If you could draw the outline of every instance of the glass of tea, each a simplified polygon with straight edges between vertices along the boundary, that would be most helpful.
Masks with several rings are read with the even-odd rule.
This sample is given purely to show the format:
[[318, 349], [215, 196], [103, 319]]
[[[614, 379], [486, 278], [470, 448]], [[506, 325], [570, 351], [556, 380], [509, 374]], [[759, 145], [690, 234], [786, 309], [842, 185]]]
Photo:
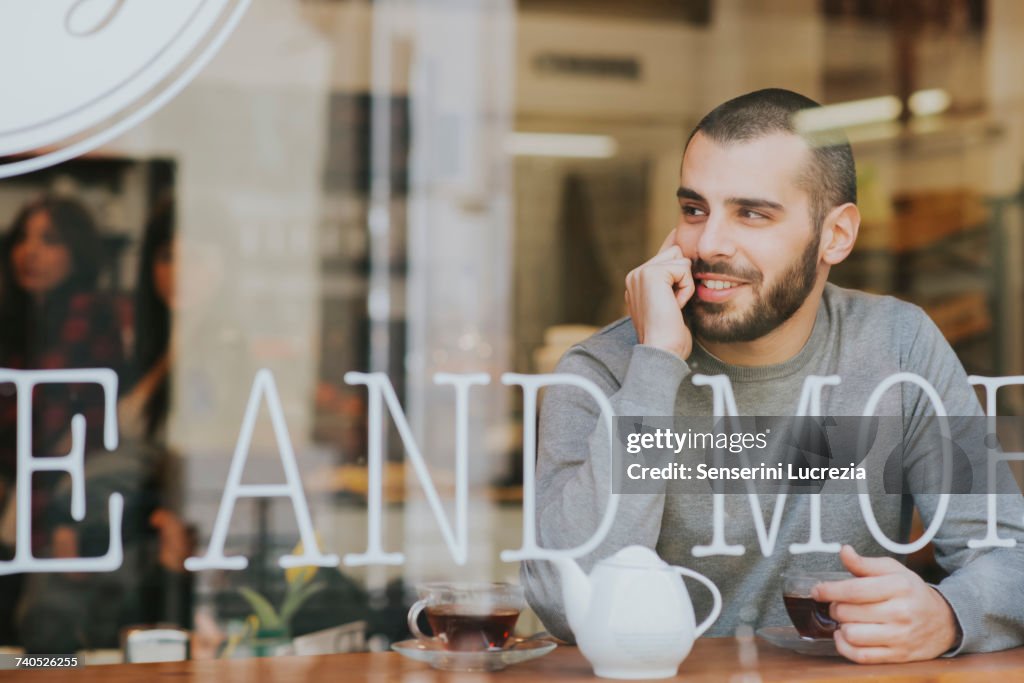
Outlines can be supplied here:
[[830, 603], [817, 601], [812, 598], [812, 590], [816, 584], [832, 581], [839, 581], [853, 578], [852, 574], [845, 572], [811, 571], [792, 571], [783, 574], [783, 597], [785, 606], [790, 618], [801, 638], [807, 640], [831, 640], [835, 631], [839, 625], [829, 614]]
[[500, 650], [511, 636], [520, 613], [525, 604], [523, 590], [520, 586], [506, 583], [429, 583], [418, 586], [419, 599], [408, 612], [408, 624], [411, 632], [417, 639], [430, 639], [419, 628], [417, 621], [420, 613], [424, 610], [435, 638], [448, 650], [465, 651], [487, 651]]

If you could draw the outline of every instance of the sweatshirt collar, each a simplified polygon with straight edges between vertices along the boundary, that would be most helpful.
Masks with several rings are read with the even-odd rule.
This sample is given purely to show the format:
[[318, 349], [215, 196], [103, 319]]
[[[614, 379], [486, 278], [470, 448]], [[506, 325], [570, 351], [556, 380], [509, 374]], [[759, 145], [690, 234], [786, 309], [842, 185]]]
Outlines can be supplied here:
[[822, 352], [828, 335], [829, 317], [825, 299], [830, 295], [827, 286], [820, 303], [811, 334], [799, 352], [791, 358], [781, 363], [761, 366], [739, 366], [726, 363], [712, 354], [695, 339], [693, 351], [688, 362], [692, 372], [710, 375], [726, 374], [732, 382], [751, 382], [780, 379], [803, 370]]

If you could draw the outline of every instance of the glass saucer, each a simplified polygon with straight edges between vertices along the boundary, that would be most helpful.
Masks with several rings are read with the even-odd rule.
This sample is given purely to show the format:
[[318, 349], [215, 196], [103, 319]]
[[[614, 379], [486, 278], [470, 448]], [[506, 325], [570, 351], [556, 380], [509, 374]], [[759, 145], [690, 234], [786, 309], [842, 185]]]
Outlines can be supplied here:
[[392, 644], [392, 649], [405, 657], [430, 664], [433, 668], [448, 671], [499, 671], [510, 665], [544, 656], [556, 648], [556, 643], [547, 640], [514, 638], [509, 640], [502, 649], [483, 651], [449, 651], [437, 640], [410, 639]]
[[775, 646], [805, 655], [828, 657], [837, 657], [841, 656], [838, 652], [832, 639], [820, 639], [814, 640], [802, 638], [793, 626], [776, 626], [774, 627], [764, 627], [757, 630], [755, 634]]

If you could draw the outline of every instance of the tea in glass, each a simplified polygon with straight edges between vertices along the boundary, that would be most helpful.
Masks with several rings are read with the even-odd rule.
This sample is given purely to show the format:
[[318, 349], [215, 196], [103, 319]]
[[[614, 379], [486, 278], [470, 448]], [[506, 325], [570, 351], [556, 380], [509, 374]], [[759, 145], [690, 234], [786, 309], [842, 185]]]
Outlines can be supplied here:
[[511, 635], [519, 615], [519, 610], [512, 608], [497, 608], [489, 612], [483, 613], [476, 611], [471, 605], [448, 605], [428, 606], [425, 611], [430, 625], [436, 637], [443, 641], [450, 649], [459, 651], [498, 649], [504, 646]]
[[808, 640], [832, 639], [834, 633], [840, 624], [829, 615], [830, 603], [814, 600], [810, 593], [817, 584], [832, 581], [838, 581], [853, 578], [851, 574], [843, 572], [787, 572], [783, 577], [783, 600], [789, 616], [801, 638]]
[[520, 613], [525, 603], [522, 588], [516, 585], [501, 583], [435, 583], [419, 586], [420, 600], [409, 609], [408, 624], [411, 631], [417, 638], [429, 638], [420, 631], [417, 621], [420, 612], [425, 610], [428, 621], [436, 639], [441, 642], [445, 649], [461, 651], [492, 651], [502, 649], [512, 634]]

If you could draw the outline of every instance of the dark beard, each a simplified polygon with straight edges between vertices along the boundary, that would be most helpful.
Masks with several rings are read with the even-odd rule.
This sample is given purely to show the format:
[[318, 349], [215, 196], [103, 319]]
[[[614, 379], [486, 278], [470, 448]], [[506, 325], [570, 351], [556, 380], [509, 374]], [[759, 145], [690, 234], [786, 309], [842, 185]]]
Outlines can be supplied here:
[[759, 273], [739, 271], [724, 264], [709, 264], [698, 259], [692, 266], [692, 272], [730, 274], [749, 281], [756, 301], [749, 311], [739, 319], [731, 319], [727, 312], [732, 303], [713, 303], [700, 301], [694, 296], [683, 309], [684, 317], [689, 328], [697, 337], [718, 343], [749, 342], [762, 337], [790, 319], [805, 301], [815, 284], [818, 264], [818, 238], [811, 238], [801, 255], [767, 292], [763, 297], [761, 291], [763, 276]]

